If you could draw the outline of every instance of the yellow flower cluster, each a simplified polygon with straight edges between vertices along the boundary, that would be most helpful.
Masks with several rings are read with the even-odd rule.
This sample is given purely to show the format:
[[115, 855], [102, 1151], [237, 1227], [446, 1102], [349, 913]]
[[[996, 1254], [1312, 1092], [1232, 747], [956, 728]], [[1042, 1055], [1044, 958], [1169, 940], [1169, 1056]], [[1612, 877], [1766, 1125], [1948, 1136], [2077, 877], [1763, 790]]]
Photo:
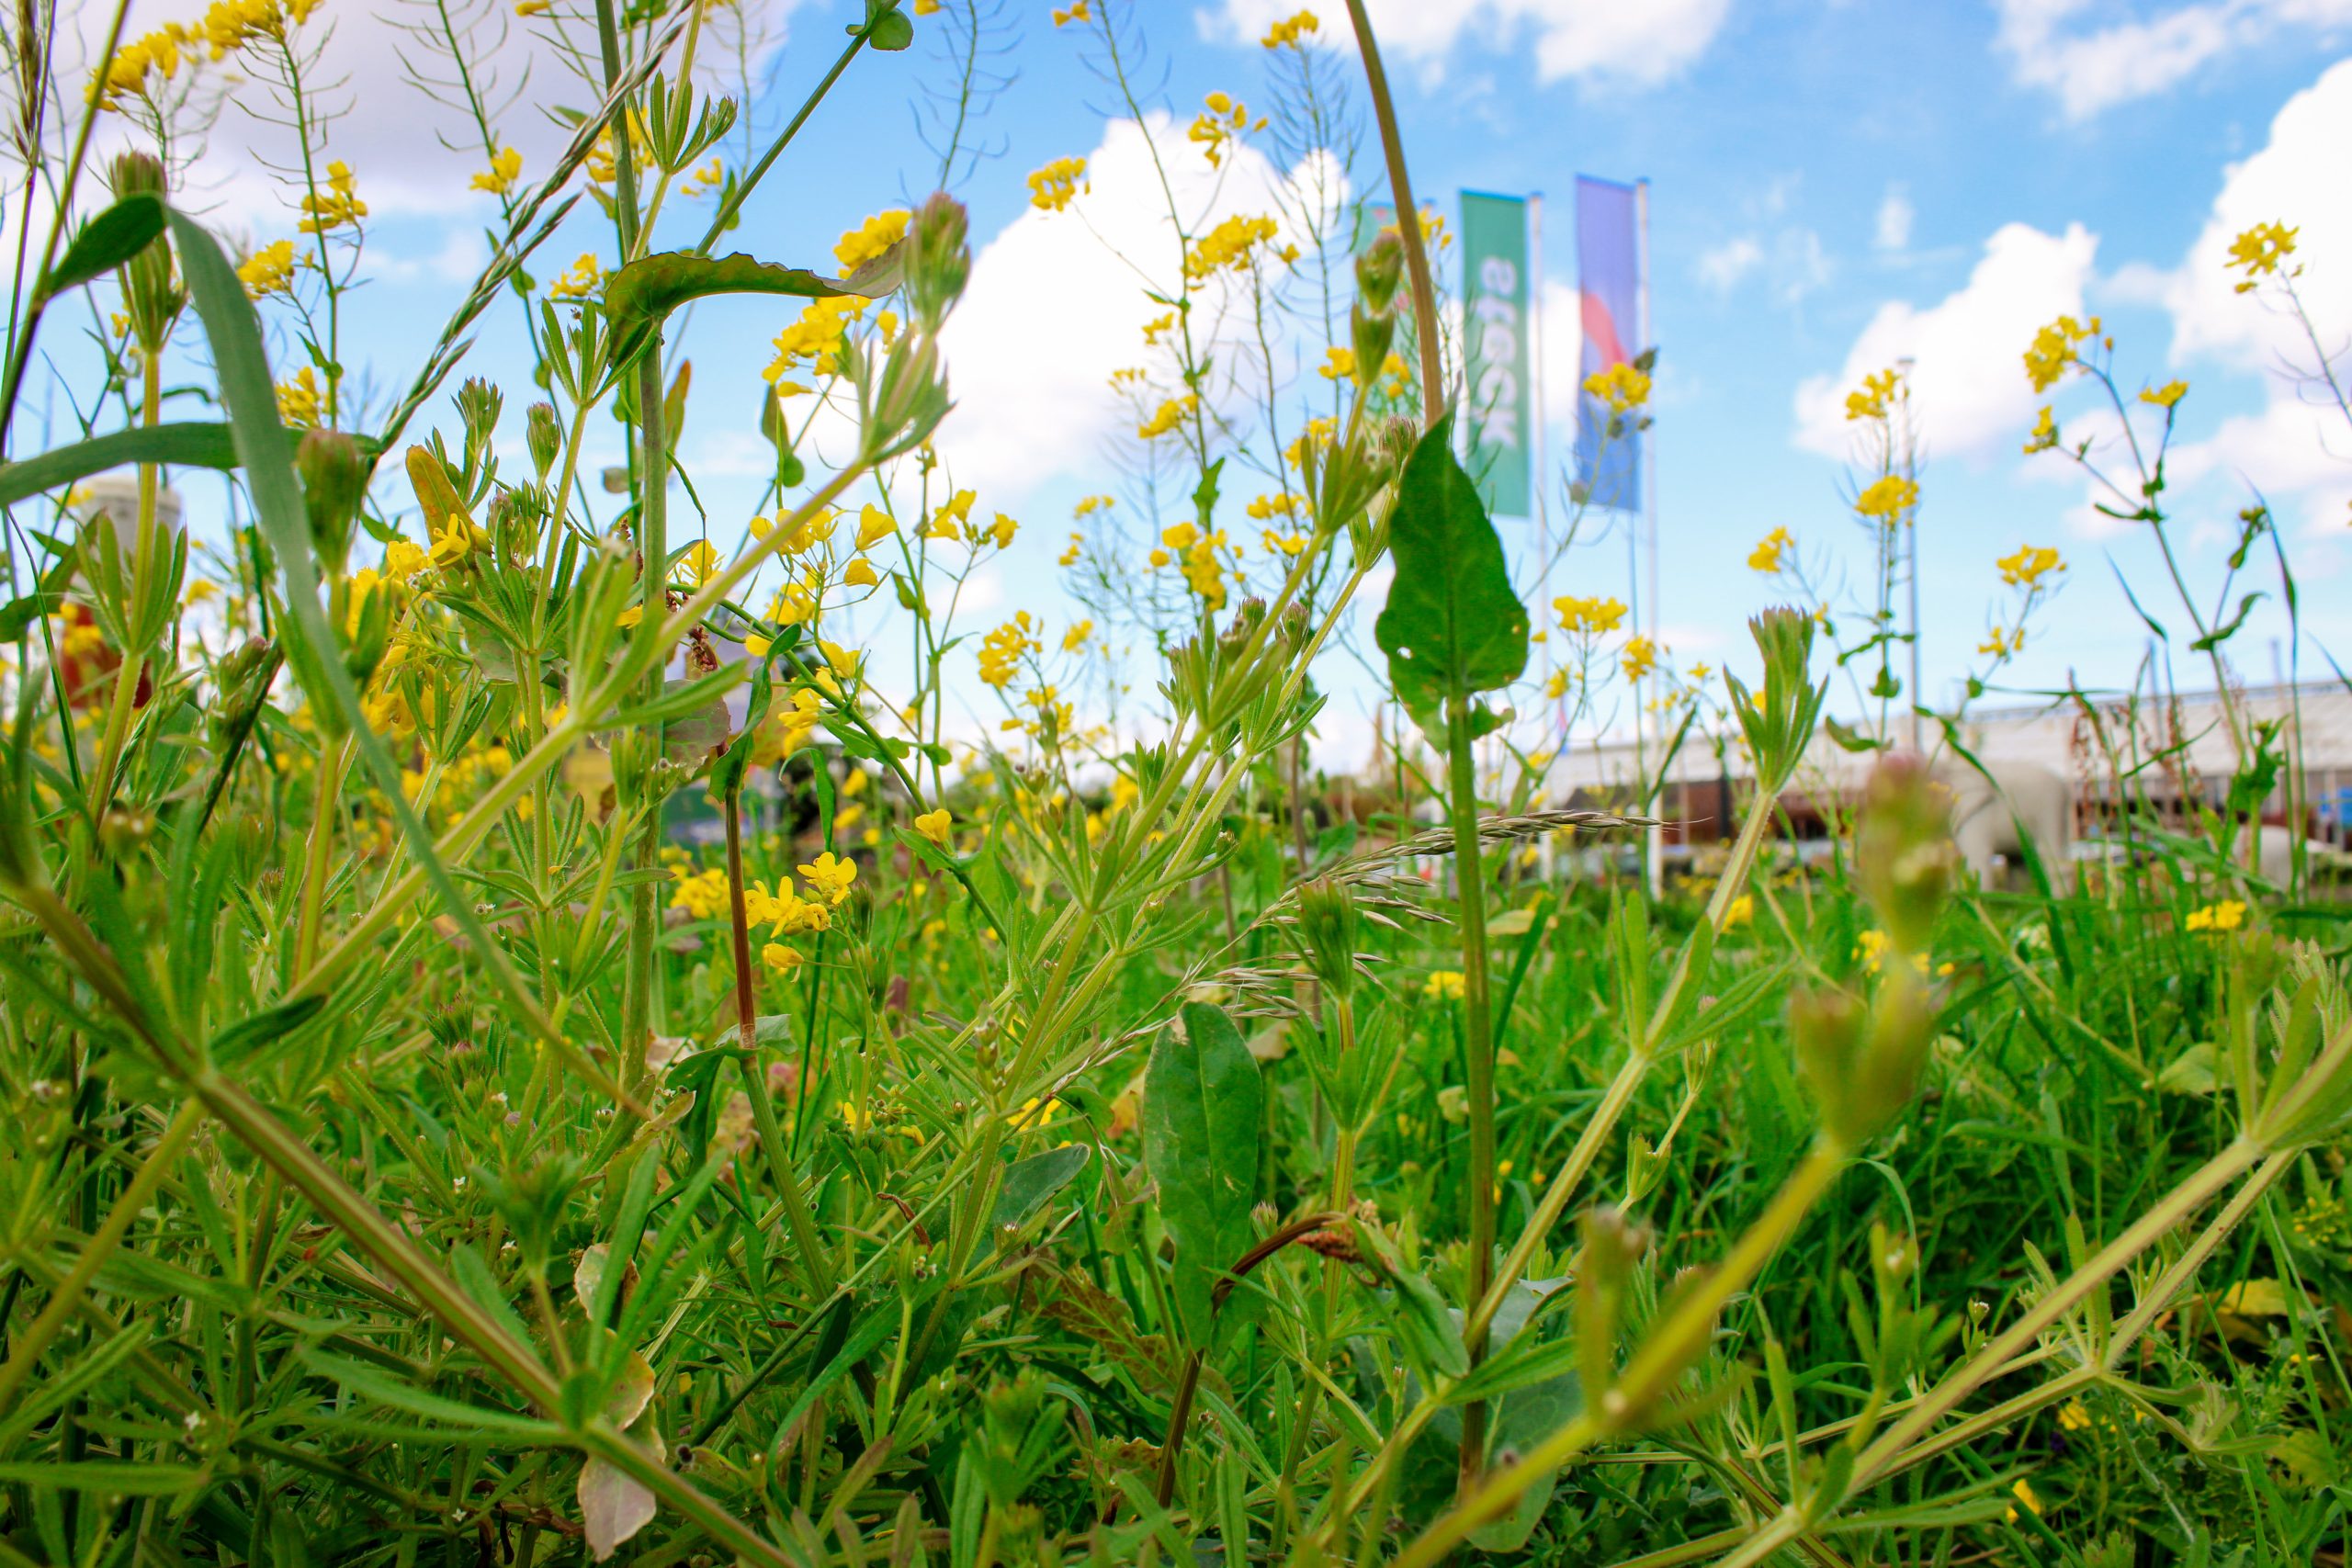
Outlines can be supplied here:
[[923, 534], [923, 537], [951, 540], [960, 539], [969, 521], [969, 514], [977, 498], [975, 492], [969, 490], [962, 490], [955, 492], [947, 502], [935, 510]]
[[1221, 529], [1204, 534], [1193, 523], [1178, 523], [1162, 531], [1161, 548], [1153, 551], [1148, 560], [1155, 569], [1178, 561], [1191, 591], [1200, 596], [1211, 610], [1223, 608], [1226, 599], [1223, 570], [1216, 552], [1227, 546], [1227, 536]]
[[1627, 613], [1626, 605], [1613, 598], [1602, 596], [1591, 597], [1562, 596], [1553, 601], [1562, 629], [1573, 634], [1600, 635], [1615, 630], [1623, 622]]
[[523, 163], [519, 151], [510, 147], [493, 149], [488, 170], [474, 175], [471, 178], [469, 188], [502, 196], [510, 190], [520, 177]]
[[216, 0], [195, 28], [174, 22], [119, 46], [104, 73], [92, 81], [87, 94], [105, 108], [115, 108], [121, 96], [147, 94], [151, 73], [167, 80], [175, 77], [184, 50], [192, 58], [200, 46], [210, 61], [219, 61], [259, 37], [281, 39], [288, 24], [300, 25], [317, 7], [321, 0]]
[[704, 919], [715, 918], [728, 908], [729, 885], [725, 873], [716, 868], [691, 873], [682, 866], [672, 866], [672, 874], [675, 883], [668, 907], [684, 910], [695, 919]]
[[1330, 346], [1326, 348], [1326, 361], [1317, 370], [1322, 378], [1335, 382], [1352, 379], [1356, 372], [1356, 358], [1351, 347]]
[[1152, 440], [1178, 429], [1198, 406], [1198, 396], [1189, 393], [1181, 398], [1163, 400], [1159, 408], [1147, 420], [1137, 426], [1137, 434], [1143, 440]]
[[1627, 640], [1621, 656], [1623, 671], [1629, 680], [1639, 681], [1649, 675], [1657, 667], [1657, 649], [1648, 637], [1637, 634]]
[[853, 295], [811, 299], [797, 317], [774, 339], [775, 358], [763, 375], [772, 385], [779, 383], [797, 362], [807, 361], [815, 374], [825, 377], [836, 373], [842, 335], [849, 323], [863, 313], [867, 301]]
[[1853, 505], [1856, 513], [1893, 527], [1917, 506], [1919, 493], [1917, 482], [1902, 475], [1886, 475], [1873, 481], [1856, 497]]
[[2077, 350], [2080, 344], [2099, 334], [2101, 324], [2099, 317], [2093, 316], [2085, 323], [2069, 315], [2063, 315], [2039, 330], [2023, 357], [2028, 377], [2036, 392], [2045, 391], [2062, 378], [2069, 367], [2080, 363]]
[[918, 814], [913, 819], [913, 827], [920, 835], [943, 850], [952, 848], [952, 816], [944, 807], [926, 813]]
[[1085, 22], [1091, 20], [1090, 0], [1072, 0], [1072, 4], [1067, 8], [1055, 8], [1052, 12], [1053, 25], [1057, 28], [1074, 22]]
[[1424, 986], [1424, 995], [1432, 1001], [1462, 1000], [1464, 994], [1464, 976], [1459, 971], [1436, 971], [1430, 976]]
[[1587, 378], [1583, 385], [1586, 393], [1603, 403], [1614, 412], [1624, 413], [1646, 404], [1650, 395], [1651, 378], [1630, 363], [1619, 363], [1603, 371]]
[[1284, 461], [1290, 468], [1303, 470], [1307, 457], [1312, 453], [1327, 450], [1335, 444], [1338, 432], [1337, 420], [1329, 416], [1320, 416], [1309, 420], [1302, 433], [1284, 451]]
[[1262, 47], [1270, 51], [1286, 46], [1303, 48], [1302, 34], [1319, 32], [1319, 20], [1311, 11], [1302, 10], [1287, 18], [1276, 20], [1261, 41]]
[[1034, 635], [1036, 627], [1029, 614], [1023, 610], [985, 636], [978, 656], [980, 679], [992, 687], [1002, 691], [1018, 673], [1020, 660], [1024, 654], [1043, 649]]
[[2138, 401], [2169, 411], [2175, 410], [2188, 390], [2188, 382], [2176, 378], [2160, 387], [2145, 388], [2138, 394]]
[[323, 393], [311, 367], [304, 366], [288, 380], [278, 383], [276, 389], [280, 420], [288, 426], [310, 427], [319, 423], [322, 407]]
[[1978, 646], [1977, 652], [1998, 659], [2006, 659], [2021, 650], [2025, 637], [2024, 626], [2020, 626], [2013, 629], [2006, 629], [1996, 626], [1990, 631], [1985, 640]]
[[2185, 929], [2189, 932], [2221, 933], [2238, 930], [2244, 925], [2248, 907], [2244, 901], [2225, 900], [2191, 911], [2185, 919]]
[[[1272, 216], [1243, 217], [1236, 214], [1220, 221], [1195, 243], [1184, 257], [1183, 269], [1188, 283], [1200, 284], [1220, 270], [1246, 271], [1260, 246], [1271, 247], [1280, 232], [1278, 224]], [[1297, 246], [1287, 245], [1275, 253], [1286, 265], [1297, 260]]]
[[[2237, 293], [2246, 293], [2258, 287], [2262, 278], [2278, 272], [2281, 263], [2295, 253], [2299, 229], [2289, 228], [2277, 221], [2256, 225], [2237, 235], [2229, 249], [2227, 265], [2246, 274], [2234, 287]], [[2299, 269], [2290, 269], [2287, 276], [2293, 276]]]
[[260, 247], [237, 268], [238, 276], [249, 298], [257, 300], [277, 294], [290, 295], [298, 263], [291, 240], [278, 240]]
[[2060, 435], [2052, 406], [2044, 405], [2039, 412], [2035, 424], [2022, 450], [2027, 456], [2055, 448], [2059, 443]]
[[859, 266], [886, 254], [903, 238], [911, 215], [910, 209], [892, 209], [868, 218], [857, 228], [844, 231], [835, 248], [836, 258], [844, 275], [853, 272]]
[[304, 215], [297, 226], [302, 233], [317, 234], [354, 226], [369, 213], [366, 202], [357, 197], [353, 173], [342, 160], [334, 160], [327, 165], [328, 182], [326, 189], [305, 194], [300, 207]]
[[1861, 387], [1847, 396], [1845, 416], [1848, 421], [1855, 422], [1884, 418], [1895, 396], [1898, 385], [1898, 372], [1891, 368], [1865, 376]]
[[1187, 132], [1188, 140], [1201, 145], [1211, 165], [1220, 165], [1231, 143], [1246, 131], [1263, 129], [1267, 121], [1261, 117], [1251, 123], [1246, 106], [1220, 90], [1205, 95], [1204, 112], [1197, 116]]
[[1782, 570], [1785, 558], [1793, 547], [1794, 542], [1785, 526], [1774, 529], [1758, 544], [1747, 558], [1747, 565], [1753, 570], [1767, 574], [1775, 574]]
[[1028, 175], [1032, 207], [1042, 210], [1057, 211], [1064, 209], [1076, 194], [1091, 187], [1086, 182], [1087, 160], [1082, 156], [1067, 156], [1057, 159]]
[[583, 254], [548, 286], [549, 298], [555, 300], [592, 299], [601, 287], [603, 273], [597, 258], [592, 254]]
[[2022, 546], [2015, 552], [1996, 561], [2003, 582], [2008, 586], [2032, 589], [2039, 586], [2042, 578], [2053, 572], [2063, 572], [2067, 569], [2054, 547]]

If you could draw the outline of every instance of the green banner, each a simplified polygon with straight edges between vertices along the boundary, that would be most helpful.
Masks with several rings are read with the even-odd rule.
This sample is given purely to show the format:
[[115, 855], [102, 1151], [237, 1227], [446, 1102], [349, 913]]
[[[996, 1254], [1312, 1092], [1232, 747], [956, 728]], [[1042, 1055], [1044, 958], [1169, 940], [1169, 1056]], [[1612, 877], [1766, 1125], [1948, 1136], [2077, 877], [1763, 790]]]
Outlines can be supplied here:
[[1466, 447], [1464, 465], [1476, 479], [1491, 513], [1524, 517], [1532, 515], [1532, 384], [1529, 323], [1531, 288], [1527, 209], [1524, 198], [1464, 191], [1461, 197]]

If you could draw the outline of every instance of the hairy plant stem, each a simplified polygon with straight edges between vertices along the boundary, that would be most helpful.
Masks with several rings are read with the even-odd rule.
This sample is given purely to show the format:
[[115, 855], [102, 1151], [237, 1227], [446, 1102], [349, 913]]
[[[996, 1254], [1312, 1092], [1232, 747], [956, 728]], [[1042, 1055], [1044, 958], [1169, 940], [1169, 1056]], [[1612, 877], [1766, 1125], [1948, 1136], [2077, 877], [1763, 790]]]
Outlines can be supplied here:
[[[1464, 1045], [1469, 1139], [1467, 1298], [1476, 1303], [1487, 1299], [1493, 1269], [1496, 1147], [1491, 1003], [1488, 982], [1483, 854], [1479, 840], [1471, 698], [1464, 682], [1457, 674], [1448, 705], [1448, 752], [1464, 985]], [[1487, 1404], [1474, 1399], [1464, 1407], [1458, 1475], [1460, 1494], [1466, 1497], [1484, 1470]], [[1487, 1321], [1465, 1324], [1464, 1347], [1473, 1371], [1485, 1359], [1491, 1314]]]
[[1424, 429], [1433, 426], [1445, 408], [1445, 387], [1439, 336], [1436, 296], [1391, 96], [1363, 0], [1348, 0], [1348, 7], [1365, 72], [1412, 289], [1423, 401]]
[[[1694, 973], [1688, 945], [1679, 955], [1640, 1039], [1631, 1043], [1629, 1055], [1611, 1080], [1568, 1157], [1466, 1321], [1465, 1328], [1489, 1325], [1512, 1285], [1522, 1278], [1534, 1255], [1572, 1201], [1640, 1085], [1657, 1061], [1667, 1022], [1678, 1011], [1682, 992], [1691, 984], [1703, 982], [1704, 976]], [[1702, 919], [1720, 934], [1732, 905], [1751, 875], [1784, 778], [1758, 792], [1723, 874], [1710, 897]]]
[[313, 816], [305, 847], [304, 874], [299, 904], [292, 968], [297, 975], [308, 971], [316, 957], [330, 869], [334, 825], [339, 816], [341, 788], [355, 748], [348, 736], [325, 741], [321, 748], [315, 776]]
[[1825, 1134], [1716, 1269], [1698, 1287], [1680, 1297], [1668, 1316], [1651, 1330], [1610, 1389], [1593, 1397], [1586, 1411], [1524, 1453], [1516, 1463], [1493, 1474], [1408, 1547], [1395, 1561], [1395, 1568], [1431, 1568], [1478, 1529], [1512, 1506], [1525, 1489], [1600, 1439], [1654, 1416], [1682, 1374], [1703, 1351], [1724, 1303], [1753, 1282], [1794, 1232], [1806, 1212], [1826, 1193], [1846, 1164], [1848, 1152]]

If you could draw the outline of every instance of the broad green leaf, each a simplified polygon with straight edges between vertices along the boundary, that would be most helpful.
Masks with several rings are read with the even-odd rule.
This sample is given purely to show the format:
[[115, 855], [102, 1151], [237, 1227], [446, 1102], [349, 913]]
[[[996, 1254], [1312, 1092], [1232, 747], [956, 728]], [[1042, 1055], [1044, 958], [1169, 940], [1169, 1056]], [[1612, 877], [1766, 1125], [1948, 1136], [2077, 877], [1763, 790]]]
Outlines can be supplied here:
[[165, 219], [164, 204], [153, 194], [141, 193], [124, 197], [81, 226], [64, 253], [42, 277], [37, 296], [42, 302], [65, 290], [95, 279], [136, 256], [163, 233]]
[[1216, 1280], [1256, 1241], [1250, 1222], [1263, 1112], [1263, 1089], [1258, 1066], [1232, 1022], [1216, 1007], [1190, 1002], [1154, 1044], [1147, 1072], [1141, 1125], [1147, 1166], [1159, 1187], [1160, 1215], [1176, 1246], [1174, 1294], [1180, 1326], [1192, 1347], [1210, 1345], [1215, 1315], [1211, 1296]]
[[673, 310], [698, 299], [723, 294], [766, 294], [814, 299], [850, 295], [878, 297], [896, 286], [896, 276], [869, 276], [865, 271], [849, 279], [828, 277], [809, 270], [761, 262], [742, 252], [717, 259], [676, 250], [628, 264], [611, 276], [605, 286], [604, 308], [616, 337], [611, 363], [620, 367], [634, 358]]
[[1448, 697], [1499, 689], [1516, 680], [1526, 668], [1530, 627], [1526, 610], [1512, 589], [1500, 541], [1471, 480], [1451, 451], [1451, 414], [1422, 436], [1405, 466], [1389, 533], [1395, 573], [1388, 599], [1375, 624], [1375, 642], [1387, 656], [1391, 685], [1425, 733], [1441, 745], [1446, 742], [1444, 705]]
[[60, 447], [19, 462], [0, 465], [0, 505], [10, 505], [39, 493], [65, 487], [90, 476], [137, 463], [185, 466], [226, 470], [238, 467], [238, 457], [230, 425], [209, 422], [185, 422], [121, 430]]
[[992, 1215], [992, 1227], [1000, 1233], [1009, 1227], [1019, 1227], [1034, 1216], [1082, 1170], [1091, 1152], [1086, 1145], [1070, 1144], [1017, 1161], [1006, 1169]]

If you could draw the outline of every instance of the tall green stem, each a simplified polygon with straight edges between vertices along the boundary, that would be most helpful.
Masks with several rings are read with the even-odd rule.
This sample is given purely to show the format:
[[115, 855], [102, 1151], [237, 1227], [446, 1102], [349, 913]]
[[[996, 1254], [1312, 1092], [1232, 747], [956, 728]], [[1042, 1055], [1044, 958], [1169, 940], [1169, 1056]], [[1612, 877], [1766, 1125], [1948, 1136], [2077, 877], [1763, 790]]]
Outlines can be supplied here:
[[[1493, 1267], [1496, 1149], [1491, 1005], [1488, 984], [1483, 859], [1479, 839], [1471, 701], [1464, 682], [1457, 676], [1449, 705], [1448, 748], [1463, 972], [1469, 1156], [1467, 1298], [1481, 1303], [1487, 1294]], [[1484, 1468], [1487, 1405], [1474, 1400], [1464, 1408], [1459, 1479], [1465, 1495]], [[1477, 1322], [1465, 1334], [1465, 1348], [1473, 1368], [1485, 1358], [1488, 1325]]]

